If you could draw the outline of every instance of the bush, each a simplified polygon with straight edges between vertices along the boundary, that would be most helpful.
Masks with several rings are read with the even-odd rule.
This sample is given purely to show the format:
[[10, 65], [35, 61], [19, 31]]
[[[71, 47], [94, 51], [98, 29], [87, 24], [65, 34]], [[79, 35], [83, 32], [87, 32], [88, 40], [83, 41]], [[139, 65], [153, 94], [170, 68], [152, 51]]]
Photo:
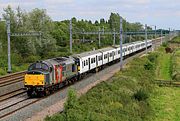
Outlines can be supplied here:
[[8, 73], [4, 70], [0, 68], [0, 76], [7, 74]]
[[17, 65], [21, 65], [23, 62], [23, 57], [22, 59], [21, 55], [14, 53], [13, 53], [11, 57], [13, 59], [11, 59], [13, 64]]
[[72, 89], [69, 89], [68, 93], [68, 97], [66, 102], [64, 106], [64, 111], [66, 112], [70, 109], [77, 108], [77, 97], [74, 89], [70, 88]]
[[164, 47], [168, 47], [168, 43], [167, 42], [163, 42], [162, 45]]
[[30, 56], [29, 56], [26, 58], [24, 60], [25, 63], [31, 63], [35, 62], [42, 59], [41, 58], [40, 56], [36, 56], [32, 55]]
[[141, 101], [143, 101], [147, 99], [148, 97], [148, 96], [147, 92], [143, 89], [139, 89], [133, 96], [136, 100]]
[[149, 61], [147, 61], [145, 65], [144, 63], [144, 69], [147, 70], [152, 70], [154, 67], [153, 63]]
[[158, 53], [150, 53], [147, 57], [150, 62], [155, 63], [158, 57]]

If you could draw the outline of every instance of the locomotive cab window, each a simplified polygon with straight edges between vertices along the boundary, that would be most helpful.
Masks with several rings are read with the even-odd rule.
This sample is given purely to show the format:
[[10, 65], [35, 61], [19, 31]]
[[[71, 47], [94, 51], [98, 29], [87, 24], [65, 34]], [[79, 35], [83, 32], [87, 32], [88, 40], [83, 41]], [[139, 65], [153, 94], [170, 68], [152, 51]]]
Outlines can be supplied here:
[[43, 63], [42, 63], [38, 62], [40, 63], [35, 63], [30, 66], [28, 70], [38, 70], [49, 71], [49, 68], [47, 64]]

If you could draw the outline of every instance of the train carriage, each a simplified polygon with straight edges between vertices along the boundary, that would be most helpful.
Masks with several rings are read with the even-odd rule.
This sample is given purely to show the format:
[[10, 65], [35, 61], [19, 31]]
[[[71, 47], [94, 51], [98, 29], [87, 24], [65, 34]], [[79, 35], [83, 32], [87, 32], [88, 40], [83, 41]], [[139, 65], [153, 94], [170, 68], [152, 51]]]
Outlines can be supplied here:
[[80, 74], [85, 73], [96, 68], [97, 67], [101, 66], [103, 64], [102, 61], [102, 52], [98, 51], [99, 50], [95, 50], [90, 52], [86, 52], [79, 54], [73, 55], [74, 59], [75, 57], [77, 62], [78, 60], [78, 70]]

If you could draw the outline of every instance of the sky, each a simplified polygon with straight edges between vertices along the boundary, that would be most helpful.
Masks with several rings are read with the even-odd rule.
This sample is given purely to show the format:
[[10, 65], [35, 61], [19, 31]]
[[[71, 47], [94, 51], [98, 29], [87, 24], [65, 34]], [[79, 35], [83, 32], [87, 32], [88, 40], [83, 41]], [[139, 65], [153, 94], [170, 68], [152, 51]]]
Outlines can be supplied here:
[[0, 0], [0, 18], [2, 17], [3, 9], [7, 7], [7, 5], [12, 5], [10, 6], [14, 9], [19, 6], [21, 6], [19, 7], [26, 11], [30, 11], [35, 8], [47, 9], [47, 13], [52, 19], [53, 20], [62, 20], [69, 19], [73, 17], [75, 17], [78, 19], [85, 19], [95, 21], [95, 20], [99, 20], [100, 18], [104, 18], [107, 20], [109, 17], [111, 12], [118, 13], [129, 22], [141, 22], [142, 24], [146, 24], [153, 27], [156, 25], [158, 30], [159, 29], [170, 29], [168, 28], [175, 29], [180, 29], [180, 0]]

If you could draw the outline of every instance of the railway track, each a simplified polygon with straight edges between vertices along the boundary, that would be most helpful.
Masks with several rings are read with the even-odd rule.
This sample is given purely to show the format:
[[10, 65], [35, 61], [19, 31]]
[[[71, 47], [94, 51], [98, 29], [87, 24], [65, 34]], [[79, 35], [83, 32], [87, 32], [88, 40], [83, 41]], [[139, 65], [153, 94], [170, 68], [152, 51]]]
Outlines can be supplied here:
[[180, 81], [173, 81], [161, 80], [157, 80], [153, 82], [157, 84], [160, 86], [167, 86], [180, 87]]
[[24, 76], [24, 74], [27, 72], [25, 71], [21, 71], [23, 72], [19, 72], [15, 73], [0, 77], [0, 87], [6, 86], [12, 84], [19, 82], [21, 82], [23, 80]]
[[26, 91], [22, 89], [17, 89], [19, 90], [16, 90], [12, 92], [10, 92], [0, 96], [0, 102], [3, 102], [4, 101], [12, 98], [26, 93]]
[[17, 111], [18, 111], [24, 108], [37, 102], [41, 100], [42, 99], [32, 99], [25, 97], [24, 98], [20, 98], [17, 100], [12, 101], [12, 102], [7, 105], [0, 106], [0, 120], [5, 117], [9, 116]]

